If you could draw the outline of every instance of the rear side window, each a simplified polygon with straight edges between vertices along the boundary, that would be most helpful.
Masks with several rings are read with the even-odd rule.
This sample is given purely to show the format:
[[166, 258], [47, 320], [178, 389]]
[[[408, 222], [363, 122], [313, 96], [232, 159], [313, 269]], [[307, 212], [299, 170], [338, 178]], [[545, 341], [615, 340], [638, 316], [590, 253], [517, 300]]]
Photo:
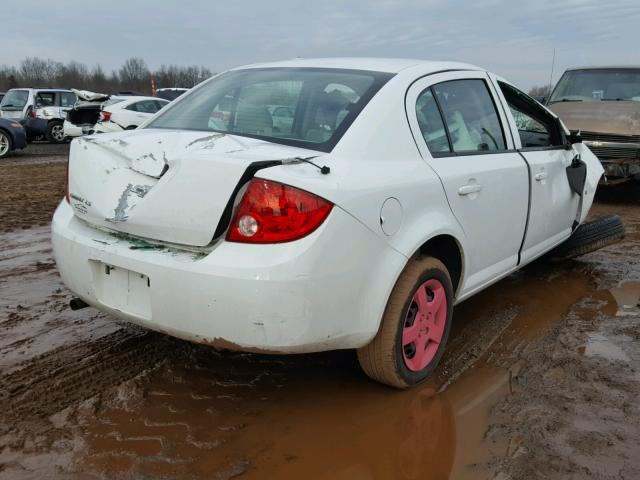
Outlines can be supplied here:
[[431, 89], [427, 89], [421, 93], [416, 102], [416, 113], [419, 127], [426, 144], [432, 154], [445, 153], [450, 153], [451, 151], [444, 124]]
[[74, 93], [68, 92], [61, 92], [60, 95], [60, 106], [63, 107], [70, 107], [74, 105], [76, 101], [76, 97]]
[[468, 79], [444, 82], [433, 86], [432, 90], [435, 95], [443, 113], [452, 148], [455, 153], [488, 152], [506, 150], [506, 144], [504, 135], [496, 108], [485, 82], [480, 79]]

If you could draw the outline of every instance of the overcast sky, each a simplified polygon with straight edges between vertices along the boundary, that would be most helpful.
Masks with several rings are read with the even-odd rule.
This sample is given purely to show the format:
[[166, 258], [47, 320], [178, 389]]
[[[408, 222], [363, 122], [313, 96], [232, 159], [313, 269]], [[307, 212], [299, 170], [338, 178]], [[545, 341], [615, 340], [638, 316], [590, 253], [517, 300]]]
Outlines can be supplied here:
[[640, 26], [640, 0], [535, 0], [526, 2], [493, 0], [458, 1], [432, 0], [180, 0], [103, 0], [57, 0], [51, 3], [35, 0], [22, 0], [11, 8], [3, 8], [0, 30], [0, 63], [16, 64], [25, 56], [39, 56], [65, 62], [75, 60], [91, 65], [99, 63], [108, 70], [118, 68], [128, 56], [142, 56], [153, 69], [161, 64], [204, 65], [215, 71], [242, 64], [299, 57], [350, 56], [384, 56], [463, 61], [482, 66], [509, 79], [523, 88], [548, 83], [553, 52], [556, 47], [556, 79], [565, 67], [589, 64], [640, 64], [638, 33]]

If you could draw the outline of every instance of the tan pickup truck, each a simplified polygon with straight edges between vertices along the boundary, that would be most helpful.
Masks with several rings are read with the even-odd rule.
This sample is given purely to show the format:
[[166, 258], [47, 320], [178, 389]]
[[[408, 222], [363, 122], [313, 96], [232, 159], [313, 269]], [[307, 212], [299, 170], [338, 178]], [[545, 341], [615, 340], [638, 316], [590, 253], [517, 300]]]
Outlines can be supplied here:
[[583, 141], [601, 161], [605, 169], [606, 183], [611, 184], [621, 183], [634, 178], [640, 181], [640, 66], [628, 67], [592, 67], [576, 68], [565, 71], [555, 87], [546, 105], [559, 116], [570, 130], [580, 130]]

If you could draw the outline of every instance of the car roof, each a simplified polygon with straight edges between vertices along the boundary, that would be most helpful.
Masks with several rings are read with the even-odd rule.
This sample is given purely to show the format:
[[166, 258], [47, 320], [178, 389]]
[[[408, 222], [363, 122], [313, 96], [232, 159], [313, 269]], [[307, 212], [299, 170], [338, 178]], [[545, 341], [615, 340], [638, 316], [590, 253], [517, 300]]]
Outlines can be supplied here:
[[588, 70], [597, 70], [620, 69], [636, 69], [640, 70], [640, 65], [607, 65], [605, 66], [589, 66], [575, 67], [569, 68], [565, 71]]
[[430, 61], [418, 59], [394, 58], [359, 57], [337, 57], [333, 58], [311, 58], [309, 59], [299, 58], [283, 61], [247, 65], [231, 69], [234, 70], [253, 68], [327, 68], [373, 71], [391, 73], [398, 73], [403, 70], [413, 67], [419, 67], [426, 73], [431, 73], [444, 70], [458, 69], [471, 70], [483, 70], [478, 67], [460, 62], [436, 61]]
[[20, 90], [25, 91], [29, 91], [34, 90], [32, 91], [47, 92], [70, 92], [71, 94], [71, 90], [62, 88], [49, 88], [29, 87], [18, 87], [7, 90], [9, 91]]

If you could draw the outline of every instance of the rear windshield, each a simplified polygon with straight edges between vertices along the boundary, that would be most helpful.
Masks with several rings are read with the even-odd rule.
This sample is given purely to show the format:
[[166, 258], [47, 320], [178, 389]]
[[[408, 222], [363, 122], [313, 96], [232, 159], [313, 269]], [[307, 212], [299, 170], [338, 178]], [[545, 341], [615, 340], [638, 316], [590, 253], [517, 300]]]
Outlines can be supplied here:
[[11, 90], [2, 98], [2, 102], [0, 103], [0, 107], [5, 108], [21, 108], [25, 106], [27, 102], [29, 93], [27, 90]]
[[148, 124], [146, 128], [159, 128], [210, 131], [264, 139], [272, 142], [304, 147], [327, 152], [331, 150], [369, 100], [393, 75], [386, 73], [336, 69], [294, 68], [273, 68], [269, 69], [248, 69], [229, 72], [214, 78], [173, 105]]
[[640, 69], [588, 69], [567, 71], [559, 81], [550, 99], [550, 103], [574, 101], [578, 102], [611, 101], [640, 101]]

